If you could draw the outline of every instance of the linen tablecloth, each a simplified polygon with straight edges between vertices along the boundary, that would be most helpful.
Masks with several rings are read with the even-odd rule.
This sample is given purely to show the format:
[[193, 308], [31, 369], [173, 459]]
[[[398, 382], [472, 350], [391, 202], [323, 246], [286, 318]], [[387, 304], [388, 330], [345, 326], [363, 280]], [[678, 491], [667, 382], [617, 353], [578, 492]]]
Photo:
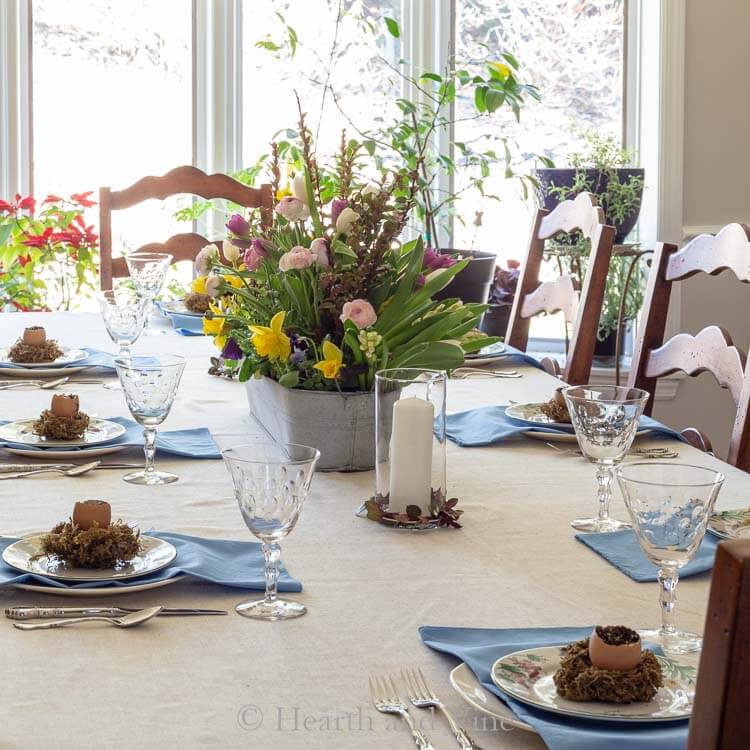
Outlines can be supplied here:
[[[282, 558], [305, 590], [292, 596], [309, 607], [307, 616], [285, 623], [259, 623], [233, 614], [223, 618], [161, 618], [129, 631], [94, 625], [53, 631], [21, 632], [0, 621], [0, 748], [79, 748], [84, 744], [105, 748], [163, 747], [280, 750], [406, 750], [413, 746], [404, 726], [369, 705], [368, 674], [397, 674], [402, 667], [420, 665], [429, 683], [485, 750], [544, 747], [538, 736], [518, 730], [504, 731], [463, 703], [450, 687], [444, 658], [421, 645], [417, 628], [424, 623], [480, 627], [542, 627], [584, 622], [653, 626], [658, 620], [657, 584], [635, 583], [575, 540], [569, 520], [595, 509], [594, 469], [588, 462], [530, 440], [469, 450], [448, 445], [448, 493], [461, 499], [463, 529], [417, 534], [396, 532], [354, 516], [361, 500], [373, 493], [373, 473], [317, 474], [298, 526], [282, 545]], [[39, 478], [0, 483], [0, 534], [17, 535], [49, 527], [69, 513], [76, 498], [105, 498], [116, 514], [153, 528], [217, 538], [251, 539], [234, 501], [230, 479], [222, 462], [159, 458], [156, 464], [181, 476], [179, 482], [155, 489], [124, 484], [119, 471], [98, 471], [79, 478]], [[237, 444], [258, 431], [248, 414], [243, 385], [207, 375], [210, 339], [172, 335], [138, 341], [137, 352], [164, 351], [186, 354], [189, 360], [166, 430], [206, 425], [221, 448]], [[449, 410], [549, 397], [556, 382], [540, 370], [521, 366], [522, 379], [451, 381], [448, 388]], [[24, 325], [41, 324], [68, 344], [108, 347], [100, 319], [84, 314], [0, 315], [0, 339], [11, 339]], [[181, 583], [155, 591], [131, 594], [120, 600], [124, 606], [193, 606], [231, 608], [248, 594], [205, 584]], [[682, 461], [719, 467], [728, 475], [717, 504], [724, 509], [747, 503], [749, 477], [686, 445], [674, 443]], [[708, 591], [707, 575], [680, 581], [678, 621], [685, 628], [702, 630]], [[122, 394], [93, 385], [72, 386], [87, 407], [100, 414], [128, 416]], [[0, 390], [0, 418], [16, 419], [33, 414], [48, 392]], [[437, 748], [448, 749], [455, 743], [441, 718], [414, 712]], [[22, 604], [74, 604], [69, 600], [0, 589], [0, 608]], [[139, 460], [137, 448], [118, 453], [117, 460]], [[626, 516], [618, 489], [612, 515]]]

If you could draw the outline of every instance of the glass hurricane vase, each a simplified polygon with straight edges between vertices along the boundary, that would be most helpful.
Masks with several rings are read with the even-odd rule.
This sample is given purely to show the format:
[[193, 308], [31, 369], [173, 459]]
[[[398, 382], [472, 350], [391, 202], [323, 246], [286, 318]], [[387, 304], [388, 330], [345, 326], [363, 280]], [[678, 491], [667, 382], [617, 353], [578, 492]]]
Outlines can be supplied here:
[[687, 653], [701, 649], [702, 640], [699, 635], [678, 630], [675, 621], [676, 591], [679, 570], [693, 559], [704, 537], [713, 507], [725, 476], [712, 469], [689, 465], [636, 462], [619, 467], [616, 472], [637, 539], [647, 558], [657, 567], [660, 591], [661, 625], [658, 629], [641, 631], [642, 639], [658, 643], [666, 653]]
[[259, 442], [232, 447], [223, 451], [222, 455], [233, 482], [235, 496], [242, 516], [250, 532], [261, 541], [265, 560], [266, 591], [263, 599], [244, 602], [236, 606], [236, 611], [244, 616], [256, 619], [275, 621], [296, 618], [306, 613], [306, 607], [298, 602], [282, 599], [277, 596], [280, 555], [280, 543], [295, 527], [303, 507], [320, 454], [315, 448], [293, 444]]

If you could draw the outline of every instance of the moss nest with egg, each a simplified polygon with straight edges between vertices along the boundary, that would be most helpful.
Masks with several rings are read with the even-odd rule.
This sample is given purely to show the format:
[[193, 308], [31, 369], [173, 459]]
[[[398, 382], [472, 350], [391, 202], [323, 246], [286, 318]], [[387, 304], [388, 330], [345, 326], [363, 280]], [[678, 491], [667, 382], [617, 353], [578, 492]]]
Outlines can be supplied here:
[[191, 312], [199, 314], [205, 314], [210, 309], [211, 295], [190, 292], [184, 296], [183, 302], [186, 308]]
[[89, 425], [90, 419], [88, 415], [82, 412], [68, 416], [56, 415], [50, 410], [44, 410], [33, 424], [33, 432], [40, 436], [58, 440], [72, 440], [82, 437]]
[[104, 527], [95, 525], [87, 529], [83, 529], [70, 520], [55, 526], [48, 534], [44, 535], [41, 541], [41, 548], [44, 555], [56, 557], [73, 567], [96, 569], [114, 568], [119, 564], [130, 562], [141, 551], [140, 534], [121, 520], [111, 523]]
[[647, 702], [652, 700], [663, 683], [663, 677], [661, 667], [657, 659], [651, 651], [643, 650], [639, 664], [634, 669], [623, 671], [600, 669], [592, 664], [589, 654], [589, 640], [588, 638], [563, 647], [560, 668], [553, 677], [559, 696], [574, 701], [592, 701], [622, 704], [637, 702]]
[[25, 343], [22, 339], [18, 339], [10, 349], [8, 354], [11, 361], [18, 363], [36, 363], [53, 362], [64, 353], [55, 340], [47, 340], [39, 345], [33, 345]]

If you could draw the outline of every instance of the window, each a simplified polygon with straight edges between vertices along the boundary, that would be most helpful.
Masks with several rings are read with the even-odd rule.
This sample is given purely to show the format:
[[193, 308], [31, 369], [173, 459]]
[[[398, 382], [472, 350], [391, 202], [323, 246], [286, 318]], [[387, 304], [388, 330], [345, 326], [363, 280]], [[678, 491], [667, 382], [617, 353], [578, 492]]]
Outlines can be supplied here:
[[[244, 133], [243, 152], [245, 164], [250, 166], [260, 155], [268, 152], [268, 145], [275, 133], [286, 128], [295, 129], [299, 118], [294, 93], [298, 94], [310, 128], [315, 135], [319, 153], [328, 155], [336, 152], [344, 127], [350, 137], [357, 137], [356, 128], [364, 129], [373, 127], [373, 116], [386, 114], [373, 112], [371, 95], [399, 89], [400, 83], [387, 61], [395, 62], [400, 54], [396, 40], [388, 34], [381, 33], [374, 37], [362, 28], [363, 24], [382, 26], [383, 16], [398, 17], [401, 0], [346, 0], [340, 4], [329, 0], [290, 0], [274, 3], [245, 0], [243, 7], [243, 118]], [[268, 47], [282, 44], [290, 32], [300, 40], [291, 62], [285, 55], [279, 60]], [[329, 92], [323, 101], [322, 92], [329, 63], [331, 73], [329, 82], [335, 93], [335, 101]], [[292, 31], [287, 31], [277, 14], [281, 15]], [[335, 40], [337, 53], [330, 57]]]
[[[33, 192], [42, 197], [49, 193], [68, 195], [107, 186], [120, 190], [146, 174], [159, 174], [192, 161], [191, 0], [89, 0], [34, 0], [32, 6], [33, 32]], [[124, 216], [113, 215], [114, 242], [122, 249], [134, 248], [178, 231], [172, 217], [175, 205], [167, 201], [163, 205], [147, 204], [129, 209]]]

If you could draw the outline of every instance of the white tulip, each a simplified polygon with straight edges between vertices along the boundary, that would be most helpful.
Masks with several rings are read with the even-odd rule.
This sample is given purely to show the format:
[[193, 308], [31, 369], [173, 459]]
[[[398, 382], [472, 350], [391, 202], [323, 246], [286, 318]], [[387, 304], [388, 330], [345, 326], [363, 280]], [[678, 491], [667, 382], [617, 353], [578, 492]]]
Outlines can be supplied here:
[[222, 248], [225, 259], [231, 263], [235, 263], [238, 259], [241, 253], [240, 248], [230, 242], [229, 240], [225, 239], [223, 242]]
[[221, 276], [212, 274], [207, 277], [205, 285], [206, 294], [213, 297], [217, 296], [218, 288], [220, 284], [223, 280]]
[[381, 191], [381, 186], [374, 182], [370, 182], [361, 189], [361, 193], [363, 196], [372, 195], [378, 195]]
[[337, 219], [335, 228], [337, 233], [346, 234], [349, 232], [352, 226], [360, 217], [359, 213], [348, 207], [347, 207], [342, 210]]
[[304, 174], [297, 174], [294, 178], [292, 186], [292, 195], [301, 201], [306, 205], [308, 204], [308, 199], [305, 176]]

